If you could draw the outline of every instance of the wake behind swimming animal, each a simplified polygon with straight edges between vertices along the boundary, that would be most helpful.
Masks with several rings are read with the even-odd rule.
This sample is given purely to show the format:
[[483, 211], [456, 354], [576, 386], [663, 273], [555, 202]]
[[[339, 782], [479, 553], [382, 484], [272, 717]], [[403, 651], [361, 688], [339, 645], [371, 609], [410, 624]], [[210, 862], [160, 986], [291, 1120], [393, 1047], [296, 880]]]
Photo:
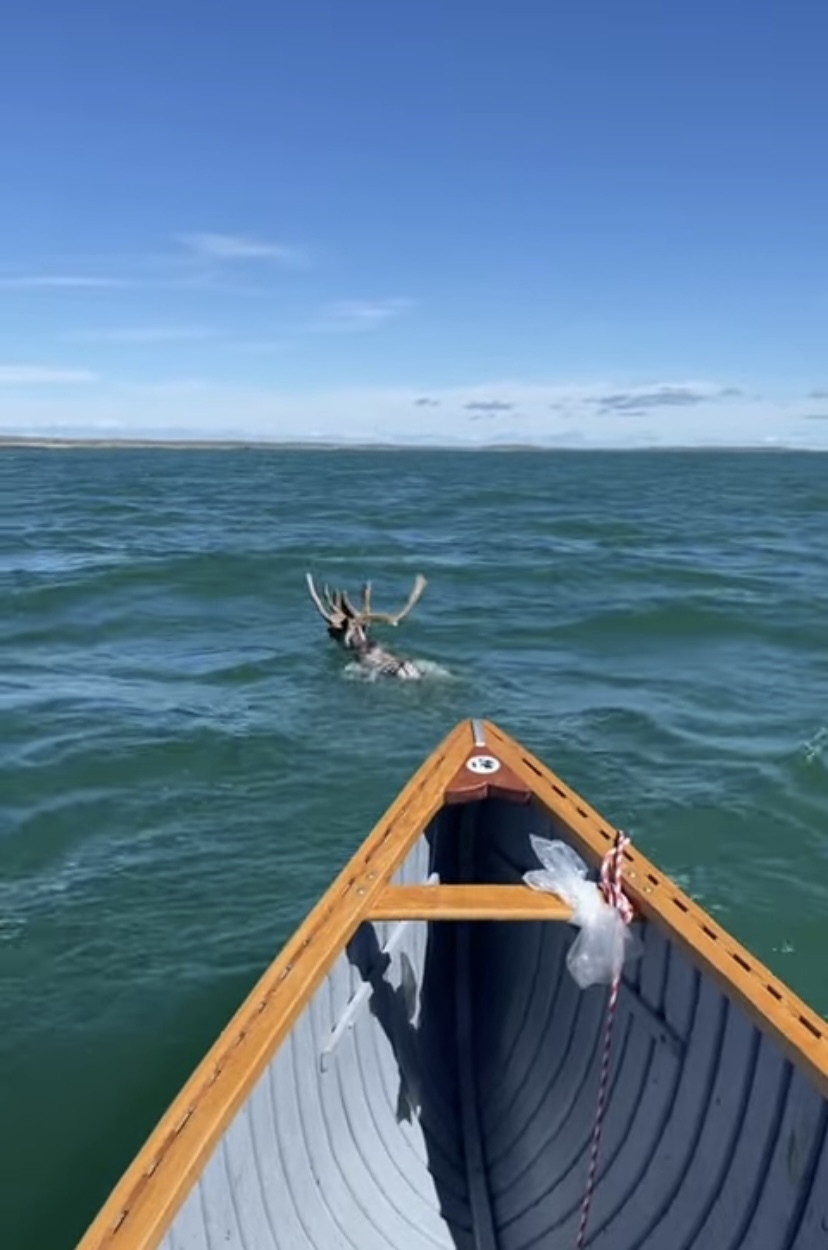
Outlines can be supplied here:
[[327, 624], [329, 636], [354, 655], [359, 664], [373, 676], [391, 676], [407, 680], [419, 680], [424, 674], [414, 661], [400, 657], [389, 651], [367, 633], [372, 623], [379, 622], [396, 626], [407, 616], [419, 599], [426, 585], [426, 579], [418, 574], [408, 599], [398, 613], [375, 612], [372, 607], [372, 586], [369, 581], [363, 586], [361, 607], [357, 610], [344, 590], [335, 590], [332, 594], [325, 585], [320, 597], [310, 573], [305, 573], [310, 596], [318, 611]]

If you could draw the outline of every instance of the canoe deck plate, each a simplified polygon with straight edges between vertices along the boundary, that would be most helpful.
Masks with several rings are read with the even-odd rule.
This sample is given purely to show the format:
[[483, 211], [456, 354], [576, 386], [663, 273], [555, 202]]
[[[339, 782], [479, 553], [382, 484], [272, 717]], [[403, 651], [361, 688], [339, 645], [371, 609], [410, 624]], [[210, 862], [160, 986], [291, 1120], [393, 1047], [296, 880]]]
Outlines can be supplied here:
[[500, 798], [518, 804], [528, 804], [532, 796], [530, 788], [518, 778], [514, 772], [488, 749], [475, 746], [444, 791], [444, 801], [448, 806], [475, 802], [488, 798]]

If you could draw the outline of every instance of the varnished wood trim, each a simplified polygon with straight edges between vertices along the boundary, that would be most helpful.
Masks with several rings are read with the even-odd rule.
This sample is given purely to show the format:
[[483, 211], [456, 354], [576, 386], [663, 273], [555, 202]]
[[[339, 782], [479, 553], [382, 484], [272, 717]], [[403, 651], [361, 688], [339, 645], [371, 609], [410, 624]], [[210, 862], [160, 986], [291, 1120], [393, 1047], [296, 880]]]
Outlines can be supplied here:
[[375, 898], [442, 805], [443, 790], [467, 755], [472, 741], [470, 721], [458, 725], [422, 765], [263, 976], [173, 1102], [80, 1241], [76, 1250], [155, 1250], [219, 1138], [342, 949], [366, 915]]
[[[828, 1097], [828, 1024], [651, 863], [633, 846], [624, 854], [624, 888], [640, 915], [658, 925], [704, 973], [710, 975], [728, 997], [739, 1003], [762, 1031], [774, 1039], [788, 1056], [809, 1075], [823, 1094]], [[568, 828], [577, 846], [596, 867], [612, 845], [616, 830], [550, 769], [491, 722], [483, 722], [488, 746], [532, 789], [541, 805]]]
[[495, 758], [496, 771], [475, 772], [475, 761], [480, 760], [484, 762], [492, 759], [491, 752], [485, 747], [479, 749], [476, 745], [445, 789], [444, 800], [447, 805], [458, 805], [482, 800], [488, 797], [499, 797], [518, 804], [528, 803], [532, 796], [531, 788], [518, 779], [501, 761]]
[[539, 892], [524, 885], [460, 885], [429, 885], [415, 886], [387, 885], [378, 895], [368, 911], [367, 918], [373, 920], [515, 920], [537, 920], [568, 921], [571, 917], [571, 908], [555, 895]]

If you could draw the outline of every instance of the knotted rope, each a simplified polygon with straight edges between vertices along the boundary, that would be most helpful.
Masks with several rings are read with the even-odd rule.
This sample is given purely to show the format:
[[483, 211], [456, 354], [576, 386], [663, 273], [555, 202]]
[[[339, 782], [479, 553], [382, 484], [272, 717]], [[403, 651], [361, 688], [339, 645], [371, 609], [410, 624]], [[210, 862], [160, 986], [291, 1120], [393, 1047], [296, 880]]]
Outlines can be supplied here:
[[[621, 979], [621, 969], [610, 984], [607, 1008], [597, 1104], [592, 1139], [588, 1175], [576, 1243], [576, 1250], [582, 1250], [585, 1243], [586, 1228], [595, 1187], [596, 1170], [606, 1103], [612, 1034]], [[623, 854], [630, 838], [618, 830], [613, 848], [603, 858], [600, 873], [600, 887], [606, 901], [617, 910], [625, 924], [629, 924], [633, 918], [633, 908], [622, 888]]]

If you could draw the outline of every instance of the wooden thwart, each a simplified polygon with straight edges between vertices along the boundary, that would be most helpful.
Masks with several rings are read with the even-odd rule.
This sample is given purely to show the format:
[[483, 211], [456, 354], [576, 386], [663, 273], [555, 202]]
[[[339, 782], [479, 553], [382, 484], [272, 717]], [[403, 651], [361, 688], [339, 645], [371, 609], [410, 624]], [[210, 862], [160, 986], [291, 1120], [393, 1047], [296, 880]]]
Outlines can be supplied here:
[[568, 921], [571, 917], [571, 908], [555, 895], [540, 892], [523, 885], [460, 885], [386, 885], [370, 905], [366, 918], [373, 920], [541, 920]]

